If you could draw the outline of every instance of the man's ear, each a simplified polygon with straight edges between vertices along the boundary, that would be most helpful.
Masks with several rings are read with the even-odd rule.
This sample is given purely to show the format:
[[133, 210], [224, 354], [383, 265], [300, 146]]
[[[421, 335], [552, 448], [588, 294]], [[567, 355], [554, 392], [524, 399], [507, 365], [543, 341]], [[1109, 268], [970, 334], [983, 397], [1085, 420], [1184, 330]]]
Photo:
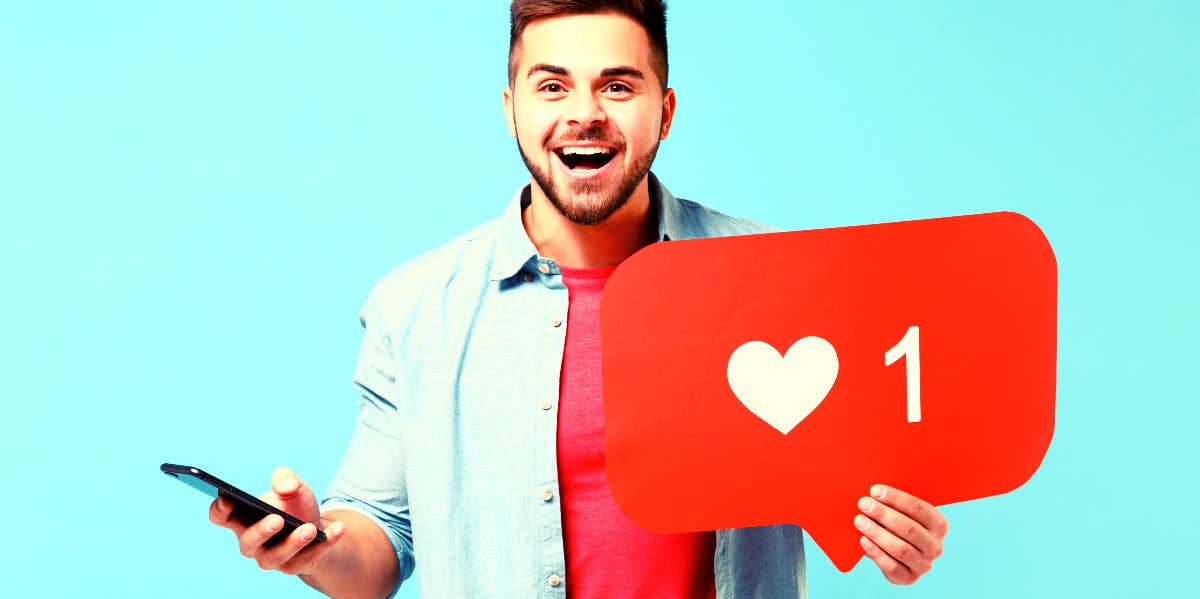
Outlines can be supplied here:
[[663, 97], [662, 122], [660, 132], [660, 140], [664, 140], [668, 137], [670, 128], [676, 108], [676, 96], [673, 88], [668, 88], [665, 92]]
[[515, 138], [517, 135], [515, 127], [514, 105], [513, 100], [513, 93], [511, 87], [505, 87], [503, 91], [503, 99], [508, 129], [511, 136]]

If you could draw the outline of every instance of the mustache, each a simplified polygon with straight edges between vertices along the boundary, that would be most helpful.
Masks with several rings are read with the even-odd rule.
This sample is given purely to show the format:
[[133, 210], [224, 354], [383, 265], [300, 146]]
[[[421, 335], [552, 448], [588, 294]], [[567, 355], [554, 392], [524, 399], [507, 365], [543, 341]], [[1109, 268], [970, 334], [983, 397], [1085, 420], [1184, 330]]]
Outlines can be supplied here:
[[626, 148], [626, 143], [624, 137], [619, 135], [612, 135], [601, 127], [591, 127], [587, 128], [574, 128], [567, 131], [548, 142], [547, 146], [558, 145], [571, 142], [601, 142], [610, 144], [623, 152]]

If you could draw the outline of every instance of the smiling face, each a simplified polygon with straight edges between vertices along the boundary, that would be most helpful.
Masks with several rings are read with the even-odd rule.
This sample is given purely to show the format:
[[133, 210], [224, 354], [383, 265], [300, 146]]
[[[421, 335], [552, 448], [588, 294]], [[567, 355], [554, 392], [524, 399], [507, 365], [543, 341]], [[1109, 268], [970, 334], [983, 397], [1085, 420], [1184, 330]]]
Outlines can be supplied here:
[[650, 44], [646, 32], [635, 20], [612, 14], [557, 16], [532, 22], [522, 34], [511, 85], [503, 92], [510, 131], [517, 139], [519, 151], [535, 182], [534, 193], [540, 193], [564, 216], [577, 224], [598, 224], [619, 210], [635, 192], [641, 191], [661, 139], [666, 139], [675, 105], [673, 89], [664, 91], [652, 69]]

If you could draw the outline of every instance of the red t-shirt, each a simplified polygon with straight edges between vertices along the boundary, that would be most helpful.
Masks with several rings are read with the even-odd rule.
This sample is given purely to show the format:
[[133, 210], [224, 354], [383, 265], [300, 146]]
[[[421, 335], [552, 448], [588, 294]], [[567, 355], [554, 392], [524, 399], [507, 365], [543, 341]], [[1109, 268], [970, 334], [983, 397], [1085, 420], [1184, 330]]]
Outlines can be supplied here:
[[569, 291], [569, 307], [560, 388], [557, 447], [560, 494], [567, 565], [565, 579], [569, 599], [601, 598], [606, 599], [633, 598], [694, 599], [715, 598], [713, 563], [715, 536], [712, 532], [664, 535], [639, 529], [619, 508], [609, 491], [605, 467], [599, 312], [601, 292], [614, 267], [593, 269], [563, 268], [563, 279]]

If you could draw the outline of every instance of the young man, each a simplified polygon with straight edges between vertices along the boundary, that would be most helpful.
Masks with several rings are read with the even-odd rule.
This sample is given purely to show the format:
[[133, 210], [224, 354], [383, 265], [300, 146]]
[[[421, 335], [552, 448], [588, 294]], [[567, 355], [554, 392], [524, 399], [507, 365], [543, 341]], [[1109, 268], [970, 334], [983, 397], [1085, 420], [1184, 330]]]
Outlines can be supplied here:
[[[297, 575], [332, 597], [385, 597], [420, 565], [423, 597], [802, 597], [805, 589], [801, 531], [789, 525], [663, 536], [638, 529], [614, 504], [605, 479], [599, 361], [599, 298], [606, 278], [624, 259], [651, 242], [761, 232], [765, 228], [673, 197], [649, 171], [660, 142], [668, 136], [677, 103], [668, 86], [664, 5], [654, 0], [514, 0], [508, 86], [503, 93], [508, 127], [533, 178], [497, 219], [397, 268], [379, 281], [359, 316], [366, 330], [354, 381], [363, 392], [356, 431], [321, 511], [312, 490], [290, 470], [277, 469], [265, 499], [310, 522], [275, 547], [262, 546], [283, 524], [275, 515], [247, 527], [229, 519], [230, 506], [219, 500], [210, 508], [210, 519], [237, 532], [242, 552], [263, 567]], [[860, 503], [864, 548], [890, 581], [904, 584], [914, 582], [940, 553], [947, 522], [935, 508], [898, 490], [877, 485]], [[319, 525], [329, 540], [308, 547]]]

